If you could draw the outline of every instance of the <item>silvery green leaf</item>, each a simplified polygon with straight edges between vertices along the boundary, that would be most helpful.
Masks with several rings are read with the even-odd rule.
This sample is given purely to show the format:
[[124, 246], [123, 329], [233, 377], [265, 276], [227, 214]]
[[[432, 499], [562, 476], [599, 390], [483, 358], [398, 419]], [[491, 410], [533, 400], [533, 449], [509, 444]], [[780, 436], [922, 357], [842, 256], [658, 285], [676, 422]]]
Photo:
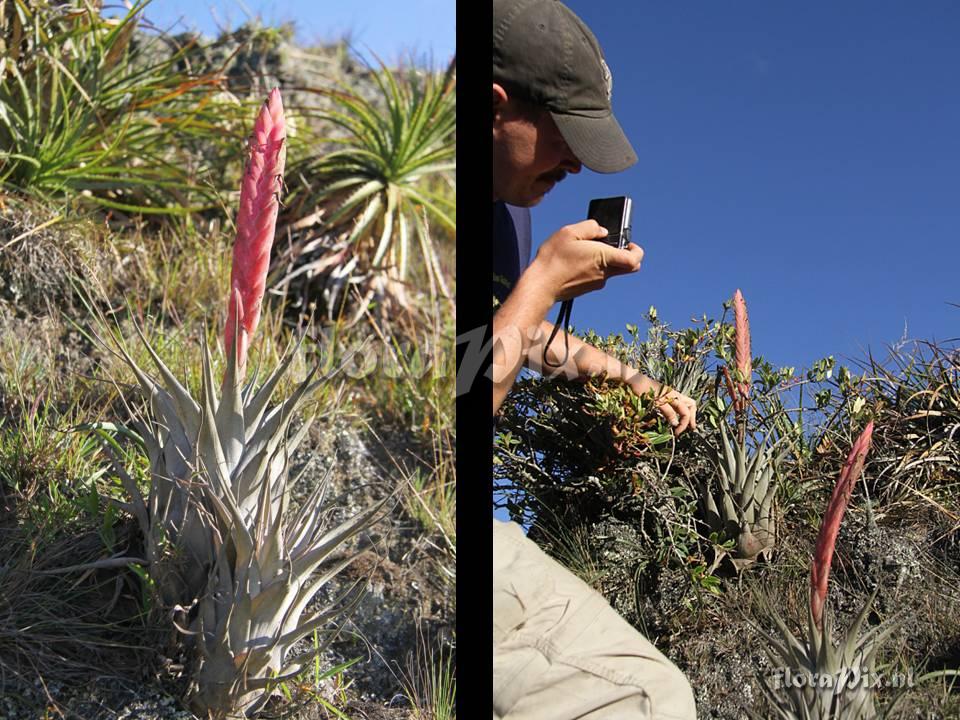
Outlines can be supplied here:
[[344, 569], [350, 565], [359, 555], [352, 553], [342, 560], [335, 564], [317, 579], [308, 584], [304, 584], [297, 592], [290, 594], [292, 602], [288, 603], [283, 614], [283, 627], [298, 624], [300, 617], [318, 592]]
[[[245, 439], [245, 429], [243, 409], [241, 403], [241, 390], [239, 381], [236, 377], [236, 361], [232, 354], [227, 361], [227, 368], [222, 385], [223, 393], [215, 414], [215, 423], [228, 467], [232, 469], [237, 466], [243, 451]], [[203, 347], [205, 362], [209, 367], [210, 362], [208, 350], [204, 342]]]
[[328, 623], [335, 618], [352, 613], [359, 604], [365, 594], [365, 587], [358, 581], [339, 596], [331, 603], [330, 608], [315, 615], [305, 622], [301, 623], [293, 630], [285, 634], [278, 640], [278, 644], [283, 647], [291, 646], [317, 629]]
[[292, 558], [294, 571], [297, 575], [306, 575], [312, 572], [333, 549], [372, 523], [387, 501], [385, 499], [361, 511], [315, 541], [307, 551], [296, 557]]
[[[199, 408], [196, 402], [163, 362], [146, 339], [138, 325], [134, 324], [135, 329], [163, 379], [168, 390], [173, 396], [180, 411], [180, 418], [189, 433], [195, 435], [199, 422]], [[136, 367], [132, 360], [127, 356], [131, 368]]]
[[303, 335], [298, 340], [293, 352], [288, 353], [281, 363], [254, 394], [252, 399], [244, 405], [244, 421], [247, 428], [254, 428], [258, 426], [269, 401], [273, 394], [279, 382], [287, 371], [302, 343]]
[[[301, 623], [301, 617], [319, 591], [358, 556], [352, 551], [330, 559], [347, 541], [375, 520], [386, 500], [324, 532], [324, 514], [320, 511], [327, 483], [322, 481], [291, 520], [287, 515], [290, 495], [289, 458], [310, 433], [310, 417], [287, 439], [288, 427], [309, 396], [323, 381], [316, 366], [286, 400], [268, 408], [269, 401], [292, 360], [290, 354], [259, 389], [253, 382], [241, 389], [228, 358], [223, 397], [217, 397], [209, 351], [204, 344], [201, 398], [196, 402], [148, 345], [148, 349], [165, 387], [136, 367], [128, 353], [123, 353], [149, 402], [150, 418], [142, 434], [151, 469], [151, 492], [137, 507], [137, 489], [131, 478], [120, 478], [132, 499], [131, 506], [143, 528], [151, 572], [166, 602], [189, 605], [194, 597], [200, 603], [193, 627], [196, 648], [202, 658], [197, 674], [198, 694], [209, 703], [233, 703], [234, 707], [250, 710], [263, 704], [268, 696], [258, 690], [275, 683], [281, 668], [294, 668], [312, 653], [289, 657], [293, 642], [341, 618], [358, 602], [362, 588], [356, 585], [321, 613]], [[325, 630], [317, 635], [327, 640], [332, 634]], [[162, 548], [169, 546], [177, 549], [173, 556]], [[310, 575], [327, 562], [317, 578]]]

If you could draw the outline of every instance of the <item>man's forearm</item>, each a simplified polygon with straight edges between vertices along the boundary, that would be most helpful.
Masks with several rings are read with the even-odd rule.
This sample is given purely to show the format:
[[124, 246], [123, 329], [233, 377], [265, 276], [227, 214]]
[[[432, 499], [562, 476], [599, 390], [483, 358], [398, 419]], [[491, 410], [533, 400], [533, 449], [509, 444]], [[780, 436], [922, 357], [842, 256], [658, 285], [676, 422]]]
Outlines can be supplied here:
[[525, 273], [493, 318], [493, 413], [496, 413], [513, 384], [520, 368], [527, 362], [530, 349], [538, 342], [541, 324], [554, 301]]
[[565, 354], [563, 329], [559, 330], [547, 350], [546, 357], [548, 362], [544, 366], [543, 349], [556, 326], [547, 320], [543, 320], [540, 325], [539, 341], [532, 343], [528, 353], [528, 366], [546, 376], [562, 376], [568, 379], [583, 379], [594, 376], [601, 375], [624, 382], [650, 381], [644, 375], [634, 368], [612, 356], [572, 335], [567, 335], [566, 361], [561, 366], [557, 367]]
[[[558, 331], [549, 346], [547, 344], [556, 326], [544, 317], [550, 306], [524, 306], [519, 303], [515, 306], [508, 300], [494, 316], [494, 399], [493, 412], [496, 413], [512, 386], [520, 367], [525, 365], [547, 377], [564, 377], [568, 379], [581, 379], [601, 375], [626, 383], [635, 384], [637, 391], [659, 390], [659, 384], [629, 365], [572, 335], [566, 335], [566, 352], [564, 346], [565, 339], [562, 331]], [[544, 347], [548, 348], [544, 364]], [[539, 326], [533, 323], [539, 315]]]

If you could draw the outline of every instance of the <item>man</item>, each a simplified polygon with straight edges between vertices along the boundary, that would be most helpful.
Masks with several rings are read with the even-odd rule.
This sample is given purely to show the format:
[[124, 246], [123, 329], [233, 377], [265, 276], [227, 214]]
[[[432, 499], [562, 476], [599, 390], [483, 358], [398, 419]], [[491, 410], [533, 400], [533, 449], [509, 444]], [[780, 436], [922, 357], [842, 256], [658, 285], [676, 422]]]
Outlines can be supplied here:
[[[559, 0], [493, 0], [493, 169], [495, 294], [500, 301], [494, 316], [494, 416], [523, 365], [538, 369], [554, 327], [545, 317], [552, 304], [602, 288], [609, 277], [638, 271], [644, 253], [636, 244], [618, 250], [596, 240], [608, 233], [594, 221], [584, 221], [563, 227], [547, 239], [528, 266], [530, 250], [529, 212], [556, 183], [585, 166], [599, 172], [620, 172], [638, 159], [611, 111], [611, 76], [593, 33]], [[494, 522], [494, 717], [506, 720], [588, 718], [592, 720], [638, 718], [694, 720], [696, 714], [690, 685], [675, 666], [612, 609], [601, 596], [545, 554], [513, 523]], [[549, 344], [545, 357], [555, 367], [568, 355], [561, 369], [570, 378], [603, 373], [628, 384], [637, 394], [657, 396], [659, 410], [677, 434], [696, 427], [696, 403], [572, 336], [565, 354], [562, 339]]]

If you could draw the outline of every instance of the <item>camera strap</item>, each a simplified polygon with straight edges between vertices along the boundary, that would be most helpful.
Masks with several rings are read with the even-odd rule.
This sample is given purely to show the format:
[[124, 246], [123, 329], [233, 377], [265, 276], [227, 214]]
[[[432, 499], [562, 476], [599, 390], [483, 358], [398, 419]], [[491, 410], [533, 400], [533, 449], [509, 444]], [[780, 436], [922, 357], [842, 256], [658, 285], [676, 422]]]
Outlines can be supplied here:
[[[567, 361], [569, 353], [569, 339], [567, 329], [569, 325], [573, 299], [570, 299], [562, 302], [554, 328], [543, 350], [543, 362], [545, 366], [556, 368], [563, 366]], [[547, 352], [558, 332], [562, 327], [564, 335], [564, 355], [558, 364], [554, 364], [549, 361], [547, 357]]]

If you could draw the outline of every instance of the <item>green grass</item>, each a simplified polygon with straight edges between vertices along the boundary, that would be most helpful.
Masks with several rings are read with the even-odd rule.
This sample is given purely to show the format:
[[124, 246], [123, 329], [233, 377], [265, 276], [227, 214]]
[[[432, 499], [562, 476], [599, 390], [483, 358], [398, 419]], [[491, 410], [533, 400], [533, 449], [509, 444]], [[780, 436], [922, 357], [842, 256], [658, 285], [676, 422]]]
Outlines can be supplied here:
[[411, 707], [410, 720], [456, 720], [456, 677], [455, 650], [436, 640], [432, 642], [424, 635], [422, 628], [418, 628], [418, 640], [415, 653], [408, 657], [403, 684], [403, 691]]
[[405, 479], [402, 498], [405, 511], [433, 538], [437, 553], [437, 567], [442, 576], [452, 583], [456, 577], [456, 468], [455, 459], [456, 437], [454, 407], [451, 401], [455, 396], [455, 359], [451, 351], [453, 344], [452, 318], [443, 318], [437, 310], [431, 324], [408, 332], [405, 341], [387, 333], [375, 319], [367, 315], [372, 334], [370, 346], [380, 359], [374, 371], [364, 377], [364, 383], [373, 401], [370, 409], [389, 427], [395, 427], [411, 436], [415, 448], [409, 458], [394, 458]]

